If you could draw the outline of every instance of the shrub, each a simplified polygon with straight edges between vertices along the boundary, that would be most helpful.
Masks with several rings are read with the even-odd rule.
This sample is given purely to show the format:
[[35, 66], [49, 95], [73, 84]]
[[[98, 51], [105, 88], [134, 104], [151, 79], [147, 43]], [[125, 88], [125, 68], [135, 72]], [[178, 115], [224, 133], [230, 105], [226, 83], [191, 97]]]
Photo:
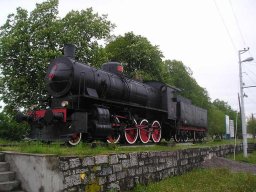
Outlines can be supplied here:
[[0, 112], [0, 138], [11, 140], [20, 140], [22, 139], [27, 135], [29, 128], [28, 124], [24, 123], [17, 123], [14, 119], [13, 117], [9, 116], [6, 114], [2, 112], [1, 114]]

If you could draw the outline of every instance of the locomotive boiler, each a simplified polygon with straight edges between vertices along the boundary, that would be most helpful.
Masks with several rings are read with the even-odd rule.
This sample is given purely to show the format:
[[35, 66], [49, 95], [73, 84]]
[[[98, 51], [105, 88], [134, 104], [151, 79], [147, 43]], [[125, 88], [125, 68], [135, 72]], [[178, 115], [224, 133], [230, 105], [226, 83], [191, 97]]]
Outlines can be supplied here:
[[31, 126], [31, 138], [46, 141], [63, 140], [72, 145], [78, 144], [82, 138], [89, 140], [98, 139], [105, 140], [112, 143], [125, 142], [132, 144], [138, 141], [145, 143], [150, 141], [158, 143], [162, 137], [168, 140], [172, 137], [178, 142], [185, 141], [190, 138], [197, 139], [202, 139], [207, 129], [207, 111], [191, 104], [188, 99], [178, 96], [178, 89], [157, 81], [142, 82], [126, 77], [123, 73], [123, 66], [117, 62], [109, 62], [102, 65], [102, 69], [97, 69], [87, 64], [81, 63], [75, 60], [75, 46], [70, 44], [64, 47], [64, 56], [58, 57], [49, 64], [45, 79], [47, 91], [49, 95], [47, 107], [37, 109], [29, 112], [25, 115], [20, 115], [18, 119], [28, 121]]

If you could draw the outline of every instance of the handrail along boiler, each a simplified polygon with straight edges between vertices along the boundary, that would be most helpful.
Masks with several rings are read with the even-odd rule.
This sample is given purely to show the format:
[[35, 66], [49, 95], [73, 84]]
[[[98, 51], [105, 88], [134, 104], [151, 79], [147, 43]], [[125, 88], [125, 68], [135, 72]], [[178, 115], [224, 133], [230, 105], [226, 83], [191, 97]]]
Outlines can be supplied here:
[[64, 45], [64, 56], [57, 57], [49, 64], [45, 80], [48, 93], [50, 97], [48, 104], [49, 106], [39, 110], [35, 110], [25, 115], [19, 115], [19, 120], [25, 120], [29, 122], [31, 126], [30, 138], [35, 139], [39, 139], [45, 141], [64, 140], [72, 145], [76, 145], [80, 142], [82, 138], [89, 140], [96, 139], [103, 139], [110, 143], [125, 142], [132, 144], [138, 141], [145, 143], [152, 141], [156, 143], [160, 142], [162, 137], [168, 140], [173, 137], [176, 142], [186, 141], [189, 139], [202, 140], [207, 130], [207, 111], [192, 104], [190, 100], [178, 95], [178, 89], [157, 81], [149, 81], [143, 82], [128, 78], [123, 73], [123, 66], [117, 62], [111, 62], [103, 64], [101, 69], [97, 69], [88, 65], [75, 60], [75, 46], [71, 44]]

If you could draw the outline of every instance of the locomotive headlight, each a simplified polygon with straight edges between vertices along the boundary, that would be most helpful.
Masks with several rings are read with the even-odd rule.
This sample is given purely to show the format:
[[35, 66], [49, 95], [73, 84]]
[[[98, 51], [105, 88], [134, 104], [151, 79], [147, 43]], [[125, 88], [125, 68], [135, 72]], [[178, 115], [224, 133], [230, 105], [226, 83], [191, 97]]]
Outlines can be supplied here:
[[61, 104], [62, 107], [67, 107], [69, 103], [68, 101], [62, 101]]

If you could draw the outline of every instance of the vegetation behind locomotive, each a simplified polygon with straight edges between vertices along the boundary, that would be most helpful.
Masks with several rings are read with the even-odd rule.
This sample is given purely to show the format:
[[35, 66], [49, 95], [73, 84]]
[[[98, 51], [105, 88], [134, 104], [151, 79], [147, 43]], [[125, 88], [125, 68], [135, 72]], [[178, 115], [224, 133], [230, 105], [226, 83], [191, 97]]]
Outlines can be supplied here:
[[123, 68], [121, 64], [116, 62], [110, 62], [103, 65], [101, 69], [96, 69], [86, 64], [80, 63], [74, 59], [75, 47], [70, 44], [65, 46], [64, 51], [64, 55], [53, 60], [50, 64], [48, 68], [45, 81], [49, 97], [46, 104], [43, 108], [32, 111], [25, 115], [20, 115], [18, 119], [28, 121], [31, 126], [31, 138], [46, 141], [63, 140], [67, 141], [72, 145], [78, 144], [82, 138], [89, 140], [96, 139], [101, 139], [116, 143], [120, 141], [127, 142], [132, 144], [139, 140], [143, 143], [148, 143], [151, 138], [153, 142], [159, 142], [163, 136], [167, 141], [172, 137], [178, 142], [190, 139], [199, 140], [203, 139], [207, 130], [207, 111], [191, 104], [190, 100], [178, 95], [179, 90], [161, 82], [154, 81], [142, 82], [128, 78], [122, 73]]

